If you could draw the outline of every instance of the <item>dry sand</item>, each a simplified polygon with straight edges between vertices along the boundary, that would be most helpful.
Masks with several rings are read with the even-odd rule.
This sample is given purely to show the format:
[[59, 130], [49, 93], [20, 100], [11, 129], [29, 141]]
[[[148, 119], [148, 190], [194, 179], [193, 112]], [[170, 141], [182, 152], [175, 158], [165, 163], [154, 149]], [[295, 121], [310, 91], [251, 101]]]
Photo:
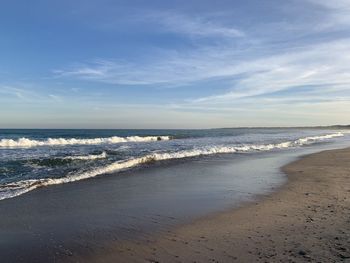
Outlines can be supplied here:
[[283, 170], [288, 174], [289, 182], [279, 191], [254, 203], [235, 210], [214, 215], [177, 228], [157, 236], [151, 237], [146, 241], [138, 242], [133, 241], [116, 243], [109, 248], [103, 250], [103, 254], [98, 253], [85, 259], [80, 258], [75, 260], [89, 262], [309, 262], [350, 262], [350, 149], [325, 151], [307, 156], [284, 167]]

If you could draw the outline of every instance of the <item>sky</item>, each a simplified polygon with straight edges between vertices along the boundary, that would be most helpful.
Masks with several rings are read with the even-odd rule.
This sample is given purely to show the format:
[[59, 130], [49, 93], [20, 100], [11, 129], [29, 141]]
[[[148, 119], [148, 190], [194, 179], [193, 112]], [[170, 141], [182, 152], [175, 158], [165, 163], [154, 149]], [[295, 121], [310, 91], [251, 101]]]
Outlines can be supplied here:
[[350, 0], [264, 0], [223, 0], [151, 1], [64, 0], [38, 1], [0, 0], [0, 128], [197, 128], [263, 126], [301, 126], [350, 124]]

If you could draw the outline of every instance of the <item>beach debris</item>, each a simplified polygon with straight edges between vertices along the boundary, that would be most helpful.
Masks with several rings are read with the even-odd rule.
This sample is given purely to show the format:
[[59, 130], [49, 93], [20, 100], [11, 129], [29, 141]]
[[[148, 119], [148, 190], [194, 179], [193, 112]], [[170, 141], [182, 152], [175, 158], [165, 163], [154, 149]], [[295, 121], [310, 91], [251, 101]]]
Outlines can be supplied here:
[[311, 216], [307, 216], [306, 222], [310, 222], [314, 221], [312, 217]]

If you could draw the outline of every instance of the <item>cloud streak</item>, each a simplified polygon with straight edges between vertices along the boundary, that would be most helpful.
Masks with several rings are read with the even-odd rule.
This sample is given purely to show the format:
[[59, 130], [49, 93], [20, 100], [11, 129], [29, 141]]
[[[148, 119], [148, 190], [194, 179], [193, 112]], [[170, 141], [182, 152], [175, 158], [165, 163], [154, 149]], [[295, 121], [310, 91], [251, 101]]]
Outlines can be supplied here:
[[[346, 0], [337, 0], [333, 2], [309, 0], [305, 6], [312, 7], [312, 14], [299, 20], [275, 21], [258, 24], [256, 28], [239, 28], [223, 23], [221, 19], [214, 20], [215, 16], [201, 16], [197, 15], [192, 17], [177, 13], [149, 12], [138, 18], [135, 23], [144, 22], [158, 25], [154, 31], [189, 37], [193, 42], [186, 48], [173, 48], [153, 49], [148, 54], [129, 60], [114, 58], [104, 58], [86, 63], [81, 63], [54, 71], [57, 77], [124, 86], [147, 86], [151, 89], [172, 86], [181, 87], [186, 86], [198, 88], [197, 96], [192, 96], [173, 105], [173, 109], [212, 110], [231, 110], [246, 106], [255, 109], [254, 104], [261, 103], [270, 105], [303, 104], [313, 104], [339, 102], [347, 103], [350, 99], [350, 35], [347, 31], [350, 24], [350, 2]], [[218, 88], [207, 94], [201, 91], [209, 81], [217, 84]], [[314, 19], [315, 13], [320, 15]]]
[[160, 29], [166, 32], [171, 32], [188, 36], [196, 38], [196, 37], [203, 38], [213, 37], [228, 38], [238, 38], [243, 37], [246, 35], [243, 31], [236, 28], [232, 26], [225, 26], [214, 21], [210, 18], [199, 16], [189, 17], [185, 15], [179, 14], [172, 12], [152, 12], [142, 18], [146, 21], [156, 23], [160, 25]]
[[231, 83], [227, 93], [194, 99], [193, 102], [231, 100], [251, 96], [255, 96], [292, 88], [299, 89], [309, 85], [319, 85], [322, 94], [323, 85], [336, 88], [341, 84], [343, 86], [350, 85], [350, 54], [350, 38], [322, 44], [309, 45], [292, 52], [279, 54], [257, 59], [245, 60], [235, 60], [236, 51], [232, 51], [228, 48], [219, 50], [215, 49], [207, 49], [195, 52], [188, 56], [166, 56], [159, 58], [156, 62], [141, 64], [119, 63], [112, 61], [100, 61], [90, 65], [86, 65], [70, 70], [56, 72], [62, 76], [77, 77], [83, 79], [123, 85], [169, 85], [173, 84], [182, 85], [213, 79], [228, 79]]

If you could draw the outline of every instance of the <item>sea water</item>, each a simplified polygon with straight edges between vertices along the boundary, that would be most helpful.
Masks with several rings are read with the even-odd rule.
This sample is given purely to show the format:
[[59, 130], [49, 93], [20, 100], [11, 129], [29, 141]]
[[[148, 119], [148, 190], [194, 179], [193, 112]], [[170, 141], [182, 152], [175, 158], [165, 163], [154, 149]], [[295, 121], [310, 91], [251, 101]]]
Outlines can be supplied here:
[[274, 151], [286, 151], [296, 148], [337, 141], [349, 136], [347, 130], [314, 128], [233, 128], [231, 129], [182, 130], [29, 130], [7, 129], [0, 130], [0, 200], [18, 196], [40, 187], [62, 184], [110, 174], [117, 176], [122, 171], [137, 168], [146, 169], [154, 163], [179, 160], [184, 161], [199, 158], [229, 154], [256, 153]]

